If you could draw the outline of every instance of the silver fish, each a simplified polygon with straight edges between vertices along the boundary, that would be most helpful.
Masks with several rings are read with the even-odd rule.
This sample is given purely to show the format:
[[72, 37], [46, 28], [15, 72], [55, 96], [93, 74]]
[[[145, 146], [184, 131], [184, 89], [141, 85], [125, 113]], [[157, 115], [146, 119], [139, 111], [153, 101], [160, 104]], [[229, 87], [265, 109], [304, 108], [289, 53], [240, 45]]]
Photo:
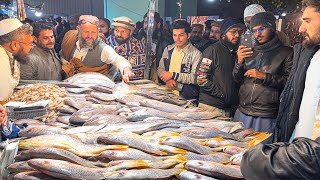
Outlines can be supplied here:
[[121, 116], [117, 115], [107, 114], [103, 116], [100, 116], [99, 118], [91, 120], [92, 119], [90, 119], [83, 124], [83, 126], [92, 126], [96, 125], [111, 124], [120, 124], [127, 123], [126, 117]]
[[198, 120], [205, 120], [212, 119], [223, 116], [221, 112], [217, 111], [211, 112], [190, 112], [184, 111], [186, 112], [182, 112], [177, 115], [178, 116], [180, 117], [193, 119]]
[[125, 150], [107, 150], [101, 153], [99, 157], [100, 158], [104, 158], [112, 160], [159, 160], [161, 159], [157, 156], [152, 155], [144, 152], [140, 150], [132, 148], [129, 148]]
[[41, 172], [37, 171], [28, 171], [26, 172], [22, 172], [15, 175], [14, 178], [16, 180], [45, 180], [43, 179], [48, 180], [60, 180], [56, 178], [45, 174]]
[[67, 91], [71, 93], [80, 94], [86, 94], [91, 92], [93, 90], [89, 88], [66, 88]]
[[206, 161], [191, 160], [186, 162], [185, 167], [188, 170], [203, 174], [212, 177], [220, 179], [242, 179], [243, 177], [240, 170], [240, 166], [229, 165], [225, 165], [218, 163], [207, 161]]
[[167, 113], [159, 110], [148, 108], [144, 108], [146, 109], [141, 109], [130, 114], [129, 115], [127, 118], [127, 120], [132, 121], [141, 121], [147, 118], [152, 117], [160, 117], [170, 119], [174, 119], [188, 121], [194, 121], [189, 119], [179, 117], [174, 114], [170, 113]]
[[145, 99], [140, 101], [140, 104], [143, 106], [155, 109], [166, 112], [171, 113], [179, 113], [185, 111], [185, 108], [175, 105], [167, 103], [162, 102], [160, 101], [148, 99]]
[[190, 152], [187, 152], [189, 153], [182, 155], [184, 156], [189, 160], [193, 160], [210, 161], [219, 163], [223, 163], [224, 164], [230, 162], [230, 159], [231, 155], [225, 153], [219, 152], [211, 154], [206, 155], [202, 155]]
[[185, 131], [181, 133], [182, 135], [193, 138], [202, 139], [212, 138], [221, 137], [227, 139], [237, 139], [232, 135], [230, 134], [219, 130], [219, 129], [213, 127], [210, 127], [206, 128], [198, 128]]
[[32, 137], [41, 135], [50, 134], [65, 134], [65, 130], [61, 128], [50, 126], [45, 125], [41, 125], [39, 126], [35, 126], [29, 127], [20, 131], [19, 134], [20, 137]]
[[178, 177], [180, 178], [178, 179], [185, 180], [217, 180], [217, 179], [210, 177], [197, 173], [185, 170], [186, 171], [181, 172]]

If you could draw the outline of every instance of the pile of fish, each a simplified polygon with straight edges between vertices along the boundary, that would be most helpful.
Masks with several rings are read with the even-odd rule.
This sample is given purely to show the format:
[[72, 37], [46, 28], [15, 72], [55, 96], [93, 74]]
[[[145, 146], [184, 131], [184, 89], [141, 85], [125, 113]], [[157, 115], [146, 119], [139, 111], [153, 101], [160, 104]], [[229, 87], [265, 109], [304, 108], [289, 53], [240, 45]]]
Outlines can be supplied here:
[[19, 132], [21, 138], [19, 144], [19, 151], [14, 163], [7, 167], [10, 172], [8, 179], [108, 179], [233, 179], [242, 179], [240, 164], [243, 153], [249, 148], [268, 138], [270, 134], [255, 132], [249, 129], [243, 129], [243, 123], [226, 121], [220, 112], [207, 112], [195, 107], [187, 107], [188, 101], [177, 97], [173, 97], [171, 93], [146, 80], [136, 81], [128, 85], [120, 83], [116, 84], [96, 74], [90, 73], [77, 75], [66, 81], [75, 83], [80, 87], [65, 88], [68, 92], [63, 105], [59, 110], [59, 117], [42, 122], [32, 119], [26, 119], [16, 120], [15, 123], [27, 127]]

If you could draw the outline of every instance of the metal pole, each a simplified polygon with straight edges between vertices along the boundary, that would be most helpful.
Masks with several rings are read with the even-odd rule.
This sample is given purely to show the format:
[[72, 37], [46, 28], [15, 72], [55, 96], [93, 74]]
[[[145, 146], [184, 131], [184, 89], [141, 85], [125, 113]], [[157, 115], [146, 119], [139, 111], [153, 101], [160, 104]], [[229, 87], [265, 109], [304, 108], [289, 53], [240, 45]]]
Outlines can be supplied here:
[[107, 18], [107, 14], [108, 16], [107, 11], [107, 0], [104, 0], [104, 18]]

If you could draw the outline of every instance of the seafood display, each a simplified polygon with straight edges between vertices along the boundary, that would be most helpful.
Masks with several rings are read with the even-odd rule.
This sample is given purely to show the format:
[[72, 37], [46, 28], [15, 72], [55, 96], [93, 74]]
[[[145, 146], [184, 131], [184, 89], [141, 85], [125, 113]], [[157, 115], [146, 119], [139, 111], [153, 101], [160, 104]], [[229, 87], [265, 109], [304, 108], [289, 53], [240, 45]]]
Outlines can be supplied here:
[[12, 99], [30, 102], [47, 98], [60, 105], [51, 104], [51, 109], [56, 111], [57, 116], [48, 118], [44, 122], [33, 119], [23, 119], [15, 120], [15, 124], [26, 127], [20, 131], [19, 151], [15, 158], [15, 162], [7, 167], [10, 172], [8, 179], [159, 179], [243, 179], [240, 169], [242, 154], [248, 149], [268, 138], [270, 134], [244, 129], [242, 123], [229, 121], [219, 112], [208, 112], [192, 106], [190, 102], [155, 84], [148, 80], [133, 81], [128, 85], [120, 83], [116, 84], [104, 76], [96, 73], [82, 73], [65, 80], [62, 89], [56, 85], [44, 84], [34, 84], [26, 85], [14, 94]]

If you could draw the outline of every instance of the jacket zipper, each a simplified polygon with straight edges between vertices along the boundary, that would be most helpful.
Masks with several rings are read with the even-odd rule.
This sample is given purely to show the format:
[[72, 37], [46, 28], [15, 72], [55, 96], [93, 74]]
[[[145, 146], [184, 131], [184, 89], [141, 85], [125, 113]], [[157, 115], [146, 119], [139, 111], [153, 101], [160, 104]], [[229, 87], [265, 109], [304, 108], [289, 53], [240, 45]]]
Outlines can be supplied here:
[[[252, 89], [250, 102], [251, 108], [250, 109], [250, 113], [252, 113], [253, 103], [253, 94], [255, 89], [256, 83], [256, 79], [254, 79], [254, 83]], [[257, 70], [261, 69], [260, 68], [261, 61], [263, 54], [262, 54], [259, 59], [258, 62]]]

